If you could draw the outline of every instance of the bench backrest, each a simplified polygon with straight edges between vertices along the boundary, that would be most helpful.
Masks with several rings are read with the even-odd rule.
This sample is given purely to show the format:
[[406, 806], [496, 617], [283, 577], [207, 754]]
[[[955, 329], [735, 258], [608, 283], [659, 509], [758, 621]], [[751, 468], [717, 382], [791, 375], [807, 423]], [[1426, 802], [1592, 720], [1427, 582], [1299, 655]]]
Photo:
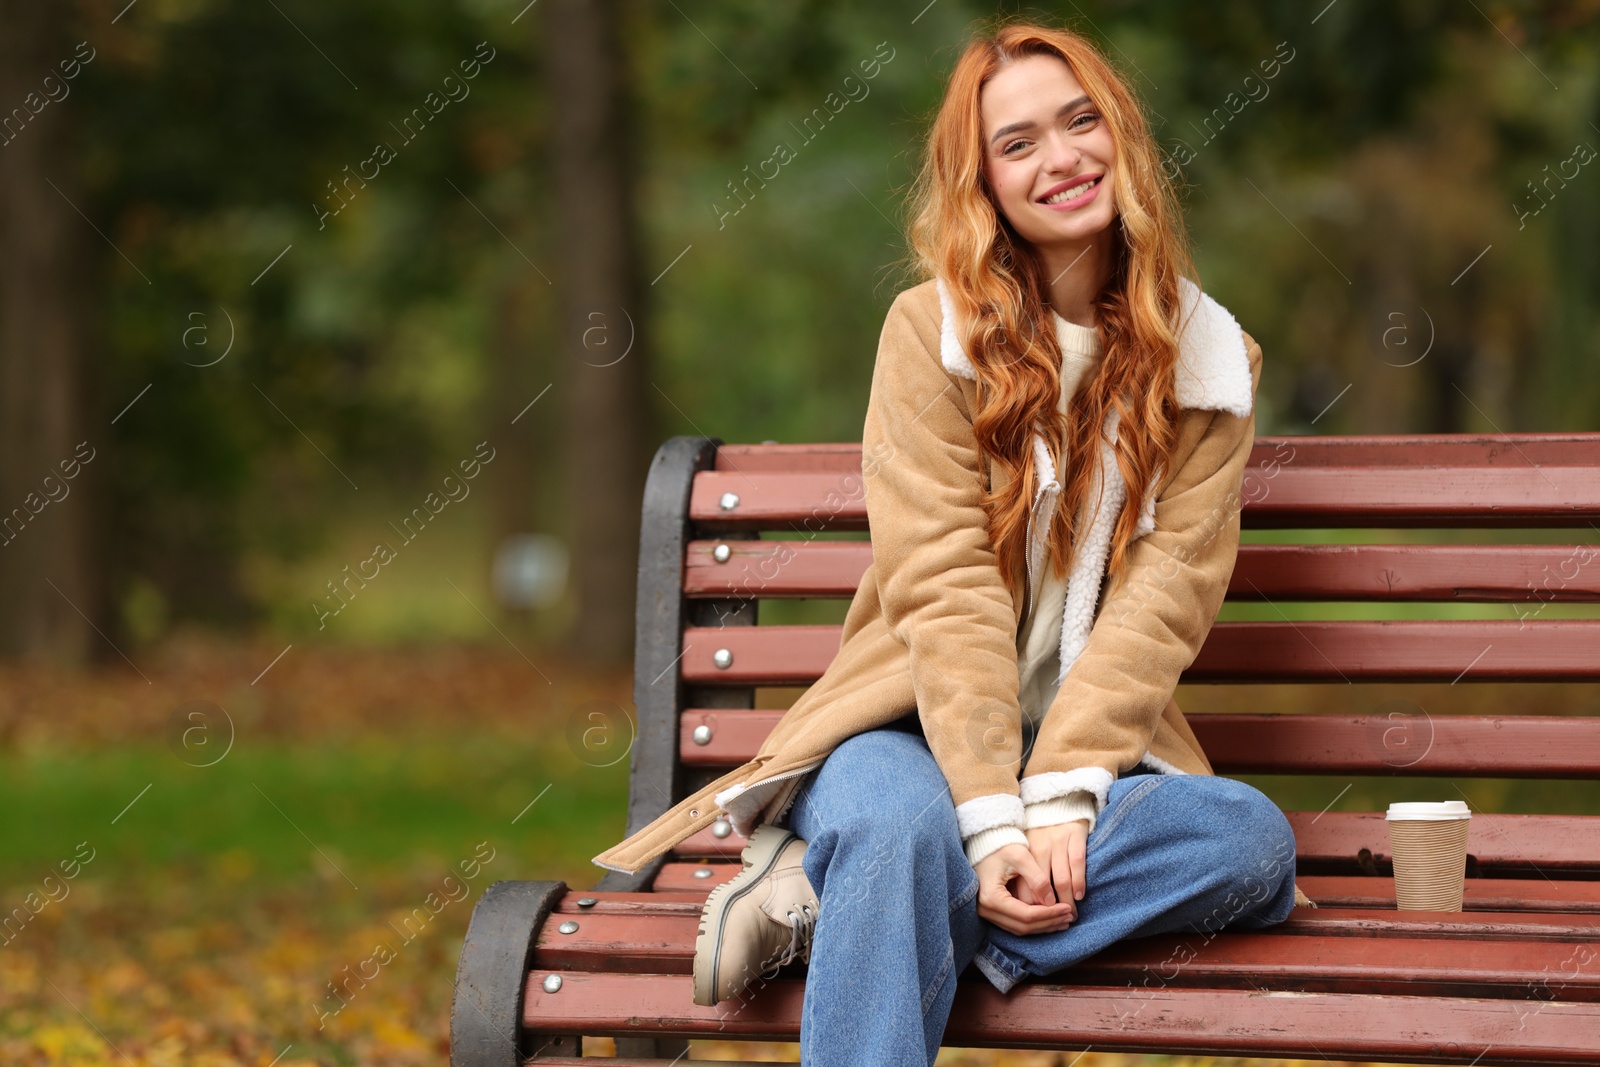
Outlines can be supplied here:
[[[1593, 681], [1600, 677], [1600, 618], [1559, 617], [1567, 605], [1600, 599], [1600, 433], [1509, 436], [1278, 437], [1258, 439], [1242, 490], [1243, 528], [1316, 530], [1316, 543], [1246, 543], [1240, 550], [1227, 599], [1271, 605], [1268, 621], [1217, 622], [1184, 682]], [[807, 685], [822, 674], [840, 644], [838, 625], [757, 625], [760, 601], [787, 598], [851, 598], [871, 558], [870, 542], [817, 538], [817, 534], [867, 529], [860, 445], [724, 445], [714, 439], [678, 436], [658, 451], [645, 493], [639, 579], [635, 691], [638, 721], [630, 793], [630, 834], [697, 786], [750, 759], [782, 711], [754, 709], [756, 687]], [[1533, 716], [1413, 716], [1204, 714], [1190, 720], [1217, 772], [1600, 778], [1600, 718]], [[1505, 605], [1505, 617], [1299, 620], [1276, 607], [1288, 601]], [[1558, 543], [1362, 543], [1378, 531], [1406, 529], [1481, 531], [1556, 528], [1572, 531]], [[1526, 857], [1586, 869], [1600, 860], [1558, 840], [1575, 828], [1544, 820], [1547, 845], [1521, 840]], [[1329, 856], [1345, 856], [1374, 833], [1371, 817], [1328, 819], [1321, 829]], [[725, 855], [742, 844], [722, 827], [680, 845], [679, 856]], [[1474, 861], [1514, 869], [1516, 856], [1482, 851]]]

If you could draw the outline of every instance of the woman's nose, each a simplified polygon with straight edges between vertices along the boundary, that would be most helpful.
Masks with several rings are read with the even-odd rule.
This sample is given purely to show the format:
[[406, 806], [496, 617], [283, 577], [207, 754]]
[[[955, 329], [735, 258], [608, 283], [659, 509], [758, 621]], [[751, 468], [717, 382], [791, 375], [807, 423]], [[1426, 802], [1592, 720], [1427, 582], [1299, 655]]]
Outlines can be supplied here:
[[1081, 151], [1067, 143], [1065, 139], [1058, 135], [1050, 138], [1047, 144], [1047, 161], [1053, 170], [1065, 176], [1074, 172], [1081, 162]]

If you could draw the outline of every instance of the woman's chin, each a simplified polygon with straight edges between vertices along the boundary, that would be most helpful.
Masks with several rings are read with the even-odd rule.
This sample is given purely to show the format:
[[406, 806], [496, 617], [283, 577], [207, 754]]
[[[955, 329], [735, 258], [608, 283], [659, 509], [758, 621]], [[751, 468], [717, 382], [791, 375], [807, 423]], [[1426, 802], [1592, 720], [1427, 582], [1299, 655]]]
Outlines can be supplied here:
[[1070, 225], [1059, 225], [1042, 229], [1031, 235], [1026, 235], [1035, 246], [1042, 247], [1078, 248], [1107, 233], [1110, 227], [1111, 219], [1081, 220], [1074, 219]]

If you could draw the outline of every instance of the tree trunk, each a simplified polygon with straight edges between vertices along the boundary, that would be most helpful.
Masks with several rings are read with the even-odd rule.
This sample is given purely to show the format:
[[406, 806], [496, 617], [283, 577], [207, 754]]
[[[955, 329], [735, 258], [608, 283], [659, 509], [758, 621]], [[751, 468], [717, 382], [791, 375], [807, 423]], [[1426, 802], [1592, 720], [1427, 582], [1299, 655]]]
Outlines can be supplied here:
[[638, 161], [628, 109], [626, 72], [618, 37], [616, 0], [550, 0], [545, 26], [548, 91], [554, 117], [551, 131], [555, 188], [553, 205], [560, 220], [554, 278], [559, 293], [560, 375], [547, 401], [566, 415], [566, 445], [563, 459], [570, 509], [571, 576], [577, 602], [572, 641], [575, 653], [592, 662], [619, 662], [628, 658], [632, 645], [639, 519], [651, 434], [648, 427], [646, 321], [636, 242], [633, 177]]
[[86, 280], [86, 238], [98, 240], [76, 208], [85, 206], [76, 182], [69, 127], [80, 102], [71, 95], [48, 103], [43, 80], [53, 74], [52, 86], [66, 85], [57, 64], [74, 56], [65, 23], [72, 5], [0, 0], [0, 227], [0, 605], [0, 655], [73, 664], [101, 655], [118, 658], [95, 632], [91, 619], [105, 631], [106, 615], [94, 546], [100, 495], [95, 488], [108, 462], [110, 425], [86, 426], [85, 320], [92, 317], [93, 288]]
[[[567, 427], [560, 424], [562, 410], [554, 399], [560, 392], [552, 379], [555, 361], [541, 344], [550, 316], [546, 280], [515, 256], [510, 256], [510, 276], [501, 282], [493, 303], [493, 327], [490, 337], [492, 395], [489, 399], [490, 424], [499, 428], [491, 442], [496, 450], [492, 521], [492, 549], [499, 550], [509, 537], [531, 534], [565, 535], [561, 509], [552, 509], [549, 504], [566, 491], [560, 462], [551, 459], [559, 455]], [[526, 614], [515, 606], [503, 608], [524, 623], [545, 621], [539, 613]], [[521, 248], [528, 228], [508, 223]]]

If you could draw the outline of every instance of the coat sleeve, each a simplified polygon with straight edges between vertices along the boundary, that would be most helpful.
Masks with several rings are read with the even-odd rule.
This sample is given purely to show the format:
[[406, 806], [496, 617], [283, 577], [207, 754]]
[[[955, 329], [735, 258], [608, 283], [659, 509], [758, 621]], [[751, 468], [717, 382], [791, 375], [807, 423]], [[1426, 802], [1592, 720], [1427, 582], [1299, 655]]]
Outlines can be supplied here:
[[890, 630], [908, 649], [912, 686], [925, 738], [951, 790], [961, 834], [972, 862], [1008, 842], [1026, 843], [1018, 778], [1022, 741], [1014, 606], [987, 532], [982, 459], [964, 392], [939, 360], [940, 325], [906, 291], [890, 307], [880, 339], [863, 431], [863, 481], [881, 611]]
[[[1027, 806], [1029, 826], [1064, 820], [1046, 815], [1054, 798], [1071, 798], [1073, 809], [1096, 815], [1103, 809], [1111, 783], [1143, 757], [1182, 672], [1193, 662], [1220, 610], [1237, 556], [1243, 481], [1255, 435], [1254, 403], [1247, 417], [1216, 411], [1193, 449], [1154, 505], [1155, 528], [1129, 546], [1123, 575], [1106, 594], [1082, 652], [1073, 661], [1039, 728], [1020, 782], [1020, 793]], [[1245, 335], [1253, 389], [1259, 381], [1261, 348]]]

